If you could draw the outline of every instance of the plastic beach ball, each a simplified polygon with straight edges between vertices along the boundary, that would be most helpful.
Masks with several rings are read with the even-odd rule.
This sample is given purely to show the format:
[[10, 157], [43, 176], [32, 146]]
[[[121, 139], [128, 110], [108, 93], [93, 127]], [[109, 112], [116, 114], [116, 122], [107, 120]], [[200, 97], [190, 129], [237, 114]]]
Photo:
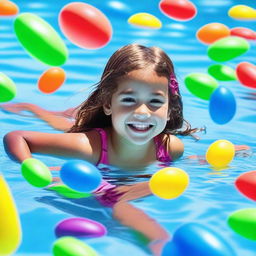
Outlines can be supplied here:
[[235, 185], [238, 190], [245, 196], [248, 198], [253, 200], [256, 201], [256, 171], [251, 171], [241, 174], [235, 181]]
[[110, 22], [106, 16], [99, 10], [93, 6], [85, 3], [79, 2], [75, 2], [65, 5], [60, 12], [59, 17], [59, 25], [64, 35], [74, 44], [82, 48], [91, 49], [95, 49], [100, 48], [106, 45], [110, 40], [112, 36], [112, 27]]
[[105, 226], [98, 222], [90, 219], [84, 218], [79, 217], [81, 218], [76, 217], [78, 218], [70, 218], [63, 220], [59, 223], [57, 225], [55, 229], [55, 233], [57, 237], [68, 236], [80, 237], [87, 238], [93, 238], [100, 237], [106, 235], [107, 231], [105, 227]]
[[244, 38], [248, 40], [256, 40], [256, 32], [253, 31], [253, 30], [243, 27], [235, 27], [230, 30], [231, 36], [236, 36]]
[[0, 15], [7, 16], [15, 15], [18, 14], [19, 10], [18, 6], [14, 3], [10, 1], [6, 0], [1, 0], [0, 3]]
[[209, 106], [209, 112], [212, 120], [216, 123], [222, 125], [227, 123], [232, 120], [236, 112], [236, 100], [232, 92], [232, 91], [225, 87], [221, 86], [219, 86], [212, 94], [210, 99]]
[[60, 171], [60, 177], [64, 184], [65, 184], [72, 189], [81, 192], [90, 192], [94, 190], [100, 185], [102, 178], [100, 171], [98, 170], [96, 166], [86, 161], [80, 160], [70, 160], [63, 165]]
[[195, 5], [191, 2], [187, 0], [162, 0], [159, 5], [160, 10], [167, 16], [175, 20], [182, 21], [187, 21], [192, 19], [196, 16], [197, 12], [197, 9]]
[[201, 73], [192, 73], [186, 76], [184, 81], [187, 89], [194, 95], [204, 100], [209, 100], [211, 96], [214, 91], [218, 86], [218, 82], [211, 76], [207, 74]]
[[253, 8], [246, 5], [235, 5], [229, 9], [228, 14], [229, 16], [235, 19], [242, 20], [256, 20], [256, 9]]
[[4, 73], [0, 72], [0, 102], [6, 102], [11, 100], [16, 96], [17, 92], [16, 86], [14, 82], [7, 76]]
[[133, 25], [145, 28], [158, 29], [160, 29], [162, 26], [162, 24], [160, 20], [154, 16], [148, 13], [138, 13], [136, 14], [135, 14], [130, 17], [129, 16], [128, 23], [129, 23]]
[[207, 51], [209, 58], [210, 58], [215, 61], [221, 62], [228, 61], [237, 57], [245, 53], [249, 50], [250, 46], [248, 42], [244, 38], [233, 36], [229, 36], [218, 40], [209, 46]]
[[149, 181], [149, 186], [152, 193], [161, 198], [166, 199], [173, 199], [179, 196], [184, 192], [187, 187], [189, 183], [189, 177], [187, 173], [183, 170], [178, 168], [171, 167], [167, 167], [160, 170], [153, 174], [150, 180]]
[[246, 238], [251, 240], [256, 241], [256, 208], [246, 208], [248, 209], [243, 209], [233, 212], [228, 218], [228, 224], [231, 229], [240, 235]]
[[21, 165], [21, 172], [24, 178], [32, 185], [36, 187], [45, 187], [49, 185], [52, 181], [52, 175], [50, 171], [46, 165], [44, 163], [37, 159], [31, 158], [27, 158], [29, 159], [24, 160]]
[[241, 62], [243, 63], [239, 63], [236, 68], [236, 72], [239, 82], [245, 86], [249, 87], [253, 89], [256, 89], [256, 65], [251, 64], [253, 63], [245, 62]]
[[55, 66], [59, 66], [65, 63], [68, 57], [68, 51], [64, 43], [53, 27], [44, 20], [38, 16], [34, 14], [28, 13], [23, 13], [18, 16], [15, 20], [14, 25], [14, 29], [18, 40], [31, 56], [48, 65]]
[[206, 154], [206, 159], [208, 163], [214, 167], [219, 168], [228, 166], [229, 163], [233, 160], [235, 153], [235, 148], [233, 144], [230, 141], [226, 140], [217, 140], [208, 147]]
[[2, 175], [0, 175], [0, 255], [3, 256], [13, 255], [19, 246], [21, 241], [22, 234], [19, 216], [13, 199], [9, 188], [7, 184]]
[[210, 44], [222, 38], [230, 35], [230, 31], [229, 29], [226, 25], [219, 23], [210, 23], [208, 24], [207, 24], [202, 27], [197, 31], [196, 36], [198, 39], [200, 41], [206, 44]]
[[40, 77], [38, 81], [38, 87], [41, 92], [49, 94], [50, 93], [52, 93], [59, 89], [59, 88], [64, 82], [66, 78], [66, 76], [65, 72], [62, 68], [58, 67], [52, 67], [44, 72]]
[[233, 250], [231, 246], [227, 243], [225, 238], [220, 235], [215, 231], [209, 228], [204, 225], [196, 223], [187, 223], [178, 228], [174, 233], [172, 241], [168, 242], [165, 246], [163, 250], [162, 256], [187, 256], [185, 255], [194, 256], [231, 256], [235, 255]]
[[65, 236], [60, 238], [54, 242], [52, 250], [54, 256], [98, 256], [97, 252], [91, 247], [85, 243], [75, 238], [69, 236]]
[[228, 66], [220, 64], [214, 64], [208, 67], [208, 73], [212, 76], [217, 80], [222, 81], [230, 81], [237, 80], [237, 78], [236, 73], [234, 69]]

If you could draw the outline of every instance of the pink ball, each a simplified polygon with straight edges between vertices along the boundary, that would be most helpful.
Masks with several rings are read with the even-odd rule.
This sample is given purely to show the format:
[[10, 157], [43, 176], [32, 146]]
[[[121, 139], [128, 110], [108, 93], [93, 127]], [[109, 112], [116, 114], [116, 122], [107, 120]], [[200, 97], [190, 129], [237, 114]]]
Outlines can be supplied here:
[[100, 48], [106, 45], [110, 40], [112, 36], [112, 28], [111, 24], [108, 19], [101, 11], [94, 7], [88, 4], [79, 2], [75, 2], [64, 6], [60, 12], [59, 17], [59, 25], [64, 35], [74, 44], [82, 48], [91, 49], [95, 49]]

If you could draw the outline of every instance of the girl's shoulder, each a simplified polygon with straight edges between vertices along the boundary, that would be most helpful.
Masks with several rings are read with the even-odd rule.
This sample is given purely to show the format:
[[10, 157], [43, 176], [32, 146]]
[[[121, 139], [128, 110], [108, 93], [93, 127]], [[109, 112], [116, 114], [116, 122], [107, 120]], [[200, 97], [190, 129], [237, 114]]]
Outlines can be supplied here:
[[165, 134], [163, 138], [164, 140], [167, 139], [167, 143], [166, 147], [169, 154], [172, 160], [174, 161], [181, 157], [183, 155], [184, 149], [184, 145], [182, 141], [176, 136], [175, 135]]

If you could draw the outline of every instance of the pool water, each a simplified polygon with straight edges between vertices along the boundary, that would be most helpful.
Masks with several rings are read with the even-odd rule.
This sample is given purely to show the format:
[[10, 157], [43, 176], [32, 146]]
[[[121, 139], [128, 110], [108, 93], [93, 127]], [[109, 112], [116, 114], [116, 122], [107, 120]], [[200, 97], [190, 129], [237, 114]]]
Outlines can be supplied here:
[[[182, 138], [186, 149], [183, 157], [172, 165], [181, 168], [190, 175], [189, 187], [182, 196], [173, 200], [165, 200], [152, 196], [131, 202], [157, 221], [172, 235], [181, 224], [195, 222], [205, 225], [224, 237], [234, 250], [236, 255], [254, 256], [256, 251], [256, 243], [233, 232], [227, 225], [227, 217], [236, 210], [256, 207], [255, 202], [246, 198], [235, 189], [234, 180], [241, 174], [255, 169], [255, 153], [256, 91], [242, 86], [236, 81], [219, 83], [234, 92], [237, 103], [237, 111], [235, 117], [226, 125], [217, 125], [211, 120], [208, 110], [208, 103], [190, 94], [184, 85], [183, 80], [186, 75], [193, 72], [207, 73], [208, 66], [215, 63], [206, 55], [207, 47], [196, 40], [195, 33], [203, 25], [212, 22], [221, 22], [231, 28], [241, 26], [255, 29], [255, 21], [238, 21], [227, 16], [228, 9], [236, 4], [244, 4], [256, 8], [255, 2], [248, 0], [225, 0], [221, 1], [193, 0], [198, 9], [198, 15], [190, 22], [177, 22], [166, 17], [158, 9], [159, 1], [153, 0], [130, 1], [126, 0], [118, 1], [86, 1], [105, 13], [113, 25], [113, 37], [109, 44], [103, 48], [95, 50], [85, 50], [74, 45], [61, 34], [58, 24], [58, 14], [61, 8], [70, 1], [33, 1], [18, 0], [14, 1], [19, 7], [21, 12], [29, 12], [39, 15], [52, 25], [61, 35], [69, 50], [70, 55], [68, 61], [62, 66], [68, 76], [66, 82], [56, 93], [49, 95], [41, 93], [37, 88], [37, 79], [48, 67], [32, 58], [25, 52], [16, 38], [13, 28], [14, 17], [0, 17], [0, 71], [9, 76], [16, 83], [18, 91], [17, 97], [11, 102], [30, 102], [50, 110], [61, 110], [78, 105], [91, 91], [90, 86], [98, 81], [108, 59], [115, 50], [126, 44], [137, 43], [149, 46], [155, 45], [164, 49], [174, 61], [184, 105], [184, 115], [193, 127], [206, 127], [206, 133], [198, 134], [201, 138], [198, 142], [191, 137]], [[122, 256], [130, 255], [143, 256], [150, 254], [129, 229], [112, 219], [110, 208], [103, 207], [93, 197], [78, 199], [70, 199], [62, 197], [52, 191], [32, 187], [21, 177], [19, 164], [13, 162], [7, 157], [1, 144], [1, 171], [11, 188], [21, 220], [23, 236], [22, 242], [15, 255], [51, 255], [52, 244], [55, 240], [54, 227], [61, 220], [71, 217], [80, 217], [91, 218], [104, 224], [108, 230], [108, 235], [104, 237], [84, 240], [101, 255], [108, 256], [122, 254]], [[237, 156], [228, 167], [218, 172], [208, 165], [197, 160], [186, 158], [191, 155], [204, 155], [209, 145], [217, 139], [226, 139], [237, 145], [249, 145], [253, 152], [250, 157]], [[32, 117], [27, 113], [16, 115], [1, 110], [1, 139], [8, 132], [15, 130], [28, 130], [58, 133], [42, 121]], [[126, 20], [133, 14], [139, 12], [148, 12], [158, 17], [164, 25], [160, 30], [143, 29], [129, 25]], [[133, 172], [110, 168], [109, 176], [114, 180], [127, 177], [127, 183], [139, 182], [146, 179], [136, 179], [133, 175], [152, 173], [160, 168], [157, 162], [142, 172]], [[251, 48], [247, 53], [226, 63], [233, 68], [243, 60], [256, 64], [255, 42], [250, 42]], [[49, 166], [61, 166], [66, 160], [48, 156], [36, 155], [37, 159], [41, 160]], [[53, 173], [58, 177], [58, 172]]]

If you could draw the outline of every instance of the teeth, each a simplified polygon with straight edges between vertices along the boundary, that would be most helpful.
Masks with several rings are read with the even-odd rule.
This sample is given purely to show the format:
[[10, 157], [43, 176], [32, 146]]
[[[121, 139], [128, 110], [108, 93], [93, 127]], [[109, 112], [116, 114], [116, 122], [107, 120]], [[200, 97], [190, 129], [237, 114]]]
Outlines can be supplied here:
[[145, 123], [141, 123], [135, 122], [137, 123], [133, 122], [135, 123], [128, 123], [128, 125], [130, 125], [134, 127], [139, 130], [145, 130], [151, 127], [152, 125], [153, 124]]

